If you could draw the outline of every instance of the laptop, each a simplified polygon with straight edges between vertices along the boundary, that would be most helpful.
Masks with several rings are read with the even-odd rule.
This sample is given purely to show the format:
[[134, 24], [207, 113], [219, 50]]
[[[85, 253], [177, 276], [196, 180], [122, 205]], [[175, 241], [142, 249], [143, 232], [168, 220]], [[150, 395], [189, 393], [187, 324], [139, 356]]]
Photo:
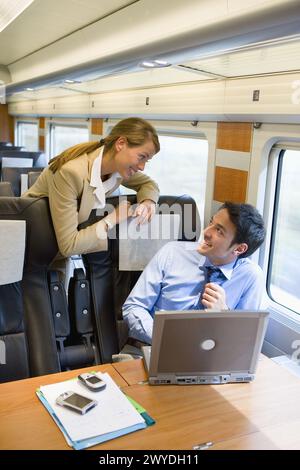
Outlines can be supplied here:
[[149, 384], [155, 385], [168, 384], [216, 384], [249, 382], [253, 380], [267, 325], [268, 317], [268, 312], [264, 311], [198, 311], [158, 311], [155, 315], [152, 342], [152, 346], [146, 346], [142, 348], [145, 366], [149, 377]]

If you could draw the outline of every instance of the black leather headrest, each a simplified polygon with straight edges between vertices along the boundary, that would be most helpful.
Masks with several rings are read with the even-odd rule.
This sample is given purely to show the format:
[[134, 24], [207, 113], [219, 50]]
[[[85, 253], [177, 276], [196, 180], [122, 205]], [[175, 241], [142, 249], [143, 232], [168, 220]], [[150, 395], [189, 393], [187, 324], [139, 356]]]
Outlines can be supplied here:
[[[200, 218], [195, 201], [190, 195], [174, 196], [167, 195], [163, 196], [160, 196], [156, 212], [160, 214], [179, 214], [180, 218], [179, 235], [178, 240], [183, 241], [197, 241], [200, 236], [200, 232], [201, 228], [200, 223]], [[93, 210], [87, 222], [80, 225], [79, 229], [84, 228], [96, 222], [108, 213], [109, 207], [118, 205], [120, 201], [119, 196], [112, 197], [108, 197], [106, 201], [106, 205], [103, 209]], [[112, 238], [109, 242], [109, 250], [111, 258], [115, 266], [118, 266], [119, 260], [119, 244], [115, 242]], [[84, 257], [87, 259], [100, 259], [102, 255], [101, 253], [93, 253]], [[137, 203], [136, 195], [126, 195], [127, 199], [132, 205]], [[117, 238], [118, 240], [118, 225], [116, 229]]]
[[[180, 219], [179, 240], [195, 241], [199, 238], [201, 229], [200, 217], [195, 200], [191, 196], [187, 195], [176, 196], [172, 195], [164, 195], [159, 197], [158, 206], [156, 212], [160, 214], [180, 214]], [[106, 205], [103, 209], [93, 210], [88, 221], [81, 225], [80, 228], [84, 228], [100, 219], [107, 214], [107, 208], [112, 204], [115, 208], [120, 202], [119, 196], [114, 196], [106, 198]], [[136, 195], [126, 195], [127, 200], [133, 205], [137, 203]]]

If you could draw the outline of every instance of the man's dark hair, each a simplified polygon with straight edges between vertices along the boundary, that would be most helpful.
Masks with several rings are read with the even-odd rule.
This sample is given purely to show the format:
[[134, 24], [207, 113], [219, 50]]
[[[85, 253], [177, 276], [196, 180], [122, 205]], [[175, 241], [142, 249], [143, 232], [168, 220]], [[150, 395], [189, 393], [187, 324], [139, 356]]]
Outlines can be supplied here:
[[236, 234], [232, 242], [232, 245], [236, 243], [246, 243], [248, 247], [247, 251], [239, 256], [239, 258], [244, 258], [253, 254], [260, 246], [263, 242], [265, 237], [265, 230], [263, 218], [255, 207], [249, 204], [240, 204], [229, 202], [225, 202], [220, 208], [219, 210], [223, 209], [227, 209], [231, 221], [234, 225], [236, 229]]

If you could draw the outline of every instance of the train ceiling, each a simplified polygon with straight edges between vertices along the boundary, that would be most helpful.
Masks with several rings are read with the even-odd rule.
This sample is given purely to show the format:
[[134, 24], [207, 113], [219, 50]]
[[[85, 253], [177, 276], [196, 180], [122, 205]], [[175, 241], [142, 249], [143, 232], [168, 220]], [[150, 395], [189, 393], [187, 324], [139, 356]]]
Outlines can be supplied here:
[[[0, 72], [6, 69], [12, 79], [6, 84], [10, 101], [37, 99], [81, 93], [98, 93], [119, 90], [209, 80], [221, 80], [238, 77], [300, 71], [300, 12], [298, 0], [246, 0], [242, 3], [237, 0], [171, 0], [163, 2], [156, 0], [87, 0], [34, 0], [23, 13], [0, 33]], [[149, 65], [155, 59], [163, 62], [156, 68]], [[145, 67], [143, 61], [149, 61]]]

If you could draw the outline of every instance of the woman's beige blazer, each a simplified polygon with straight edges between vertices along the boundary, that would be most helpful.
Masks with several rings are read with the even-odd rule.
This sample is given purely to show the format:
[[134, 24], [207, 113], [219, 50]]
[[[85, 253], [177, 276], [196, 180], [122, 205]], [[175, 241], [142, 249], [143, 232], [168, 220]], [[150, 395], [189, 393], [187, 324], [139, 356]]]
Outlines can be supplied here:
[[[96, 233], [96, 223], [82, 230], [78, 230], [78, 225], [87, 220], [95, 203], [94, 188], [90, 186], [91, 171], [94, 160], [99, 154], [99, 148], [92, 152], [81, 156], [64, 164], [60, 170], [53, 174], [49, 168], [45, 169], [35, 183], [22, 197], [48, 197], [53, 223], [60, 252], [63, 257], [97, 251], [103, 251], [107, 249], [107, 235], [105, 223], [98, 222], [102, 230], [103, 238], [99, 239]], [[106, 196], [110, 195], [121, 183], [125, 186], [136, 191], [138, 203], [148, 198], [157, 203], [159, 195], [159, 190], [157, 185], [152, 179], [140, 172], [139, 172], [124, 182], [121, 177], [116, 180], [116, 184]]]

